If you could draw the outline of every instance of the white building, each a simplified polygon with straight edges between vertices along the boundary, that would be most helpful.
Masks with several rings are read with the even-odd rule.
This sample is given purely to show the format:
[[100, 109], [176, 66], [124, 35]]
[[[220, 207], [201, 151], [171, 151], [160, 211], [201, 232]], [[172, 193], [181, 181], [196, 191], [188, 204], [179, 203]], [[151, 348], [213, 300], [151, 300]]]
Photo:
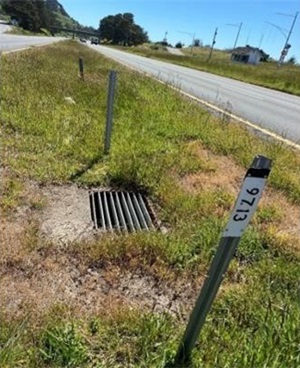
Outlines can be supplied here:
[[236, 48], [232, 51], [231, 60], [235, 62], [239, 62], [243, 63], [256, 65], [257, 64], [262, 60], [266, 60], [268, 57], [267, 53], [266, 55], [262, 50], [246, 45], [248, 46], [242, 47], [238, 47]]

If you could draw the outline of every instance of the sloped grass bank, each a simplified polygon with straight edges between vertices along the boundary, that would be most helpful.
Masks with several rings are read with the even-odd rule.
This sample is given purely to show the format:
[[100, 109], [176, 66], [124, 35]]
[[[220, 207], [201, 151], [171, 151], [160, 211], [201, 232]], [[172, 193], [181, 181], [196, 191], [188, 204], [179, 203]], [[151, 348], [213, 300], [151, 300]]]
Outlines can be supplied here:
[[[194, 103], [183, 98], [163, 85], [126, 70], [76, 42], [66, 42], [1, 58], [1, 170], [8, 172], [1, 181], [1, 211], [5, 216], [0, 230], [6, 230], [24, 215], [28, 222], [24, 228], [11, 226], [11, 234], [2, 238], [1, 280], [0, 289], [9, 304], [1, 304], [0, 325], [0, 367], [162, 367], [174, 357], [189, 313], [215, 251], [219, 235], [222, 230], [246, 169], [255, 154], [263, 154], [273, 159], [274, 165], [269, 181], [268, 200], [260, 206], [254, 220], [243, 238], [212, 311], [203, 330], [193, 357], [193, 367], [297, 367], [300, 363], [299, 336], [299, 221], [292, 215], [300, 209], [300, 154], [277, 143], [264, 141], [237, 124], [224, 118], [213, 117]], [[38, 218], [47, 205], [43, 199], [43, 187], [49, 184], [75, 183], [85, 187], [95, 186], [143, 190], [153, 202], [164, 231], [95, 238], [94, 242], [59, 245], [39, 237]], [[32, 289], [47, 276], [57, 284], [62, 270], [69, 272], [65, 280], [72, 280], [74, 289], [79, 287], [79, 278], [89, 270], [109, 270], [114, 267], [135, 271], [154, 278], [159, 283], [166, 282], [174, 291], [181, 280], [196, 285], [193, 298], [181, 299], [182, 307], [181, 314], [159, 313], [137, 305], [133, 307], [113, 296], [101, 310], [95, 311], [92, 305], [81, 304], [68, 294], [50, 305], [42, 297], [29, 299], [9, 300], [9, 293], [22, 282], [35, 297]], [[107, 77], [110, 69], [117, 69], [118, 75], [111, 151], [109, 156], [103, 155], [103, 142], [106, 108]], [[78, 57], [84, 57], [85, 81], [81, 80], [78, 74]], [[34, 183], [33, 194], [28, 192], [28, 182]]]

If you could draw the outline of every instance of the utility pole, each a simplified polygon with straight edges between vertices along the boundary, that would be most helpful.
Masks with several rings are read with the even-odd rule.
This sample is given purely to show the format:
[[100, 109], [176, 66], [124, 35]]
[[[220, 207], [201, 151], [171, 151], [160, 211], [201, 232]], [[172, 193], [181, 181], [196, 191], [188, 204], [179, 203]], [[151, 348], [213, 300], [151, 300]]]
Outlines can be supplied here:
[[193, 33], [192, 40], [191, 55], [192, 57], [193, 55], [193, 49], [195, 45], [195, 33]]
[[228, 24], [226, 25], [231, 26], [238, 27], [238, 30], [235, 40], [233, 47], [233, 51], [235, 49], [237, 44], [240, 33], [243, 23], [242, 22], [239, 24]]
[[168, 33], [166, 30], [165, 35], [163, 41], [165, 43], [167, 43], [167, 37]]
[[210, 48], [210, 52], [208, 57], [208, 61], [207, 59], [208, 62], [211, 58], [214, 46], [216, 42], [215, 40], [217, 35], [218, 28], [216, 28], [215, 31], [212, 43]]
[[243, 23], [240, 23], [239, 27], [235, 41], [233, 48], [234, 50], [236, 47], [237, 43], [240, 33]]
[[286, 54], [287, 56], [288, 50], [288, 49], [292, 46], [288, 43], [294, 27], [298, 14], [298, 12], [296, 12], [294, 18], [289, 32], [287, 37], [282, 51], [278, 62], [278, 66], [280, 66], [283, 64]]
[[191, 53], [192, 57], [193, 55], [193, 51], [195, 40], [195, 33], [185, 32], [181, 31], [177, 31], [180, 33], [187, 34], [192, 37]]

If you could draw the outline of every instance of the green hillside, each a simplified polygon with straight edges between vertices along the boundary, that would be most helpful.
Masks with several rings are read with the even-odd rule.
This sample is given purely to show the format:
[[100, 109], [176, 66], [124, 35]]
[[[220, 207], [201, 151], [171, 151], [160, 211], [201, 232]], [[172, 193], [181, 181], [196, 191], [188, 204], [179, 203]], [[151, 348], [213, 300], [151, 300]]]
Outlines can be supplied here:
[[63, 6], [56, 0], [46, 0], [46, 6], [47, 8], [51, 13], [54, 17], [54, 22], [55, 26], [66, 28], [81, 27], [79, 23], [71, 17], [69, 15], [65, 10]]
[[50, 30], [52, 26], [64, 28], [75, 28], [84, 30], [95, 31], [92, 27], [83, 26], [69, 15], [61, 4], [56, 0], [22, 0], [22, 3], [18, 0], [0, 0], [0, 19], [7, 20], [13, 19], [17, 20], [21, 28], [38, 33], [42, 29], [46, 29]]

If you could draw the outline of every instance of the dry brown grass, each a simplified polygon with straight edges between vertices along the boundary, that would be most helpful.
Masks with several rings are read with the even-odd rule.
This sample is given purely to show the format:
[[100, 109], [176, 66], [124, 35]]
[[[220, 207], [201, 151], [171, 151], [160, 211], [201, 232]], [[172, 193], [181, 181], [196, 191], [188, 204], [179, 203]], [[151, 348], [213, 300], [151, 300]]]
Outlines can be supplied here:
[[214, 168], [208, 172], [204, 171], [199, 173], [186, 175], [181, 180], [182, 186], [188, 191], [192, 193], [196, 193], [203, 190], [212, 191], [220, 189], [228, 191], [230, 194], [235, 195], [238, 193], [245, 170], [234, 162], [234, 160], [226, 156], [218, 156], [203, 148], [200, 145], [196, 148], [195, 152], [201, 159], [206, 161], [208, 166]]
[[[196, 194], [202, 191], [210, 191], [223, 190], [233, 197], [236, 197], [239, 191], [243, 177], [245, 174], [245, 169], [237, 164], [232, 158], [223, 156], [216, 155], [198, 145], [195, 149], [195, 151], [201, 160], [207, 160], [207, 165], [215, 169], [209, 171], [186, 175], [178, 180], [184, 189], [192, 194]], [[262, 197], [259, 207], [262, 210], [268, 210], [274, 212], [273, 219], [261, 220], [261, 224], [266, 231], [270, 230], [273, 236], [275, 231], [278, 236], [285, 240], [286, 245], [290, 247], [294, 250], [300, 250], [300, 207], [294, 204], [285, 197], [284, 194], [271, 188], [267, 188]]]
[[168, 284], [153, 276], [145, 274], [144, 270], [138, 269], [127, 269], [120, 266], [107, 264], [103, 266], [92, 265], [81, 258], [68, 253], [69, 248], [61, 251], [53, 247], [28, 254], [18, 258], [18, 262], [8, 263], [2, 268], [0, 283], [1, 295], [0, 308], [11, 319], [18, 318], [30, 313], [31, 318], [38, 318], [60, 305], [66, 305], [79, 317], [103, 313], [110, 306], [116, 305], [151, 310], [158, 312], [163, 312], [167, 310], [171, 313], [181, 316], [183, 306], [187, 307], [196, 296], [199, 284], [191, 282], [187, 283], [182, 281], [178, 282], [176, 286]]

